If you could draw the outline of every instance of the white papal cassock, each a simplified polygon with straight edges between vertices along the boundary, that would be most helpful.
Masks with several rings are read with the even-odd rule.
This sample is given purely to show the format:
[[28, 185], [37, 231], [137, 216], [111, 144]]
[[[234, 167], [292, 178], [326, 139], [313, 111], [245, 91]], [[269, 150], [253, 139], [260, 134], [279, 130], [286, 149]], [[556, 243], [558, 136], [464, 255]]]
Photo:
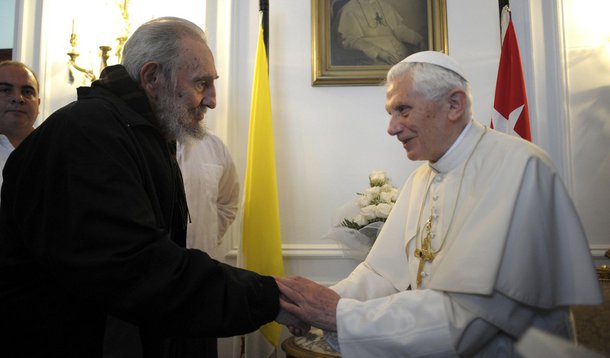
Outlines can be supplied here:
[[[573, 204], [549, 158], [541, 149], [531, 143], [491, 130], [472, 120], [445, 155], [438, 162], [422, 164], [407, 180], [397, 202], [366, 260], [355, 269], [350, 276], [333, 287], [342, 297], [337, 308], [338, 339], [343, 357], [384, 357], [451, 356], [455, 355], [499, 357], [513, 355], [513, 345], [530, 325], [563, 336], [570, 336], [568, 306], [576, 304], [600, 304], [601, 296], [586, 238]], [[434, 260], [423, 267], [421, 289], [416, 289], [419, 261], [414, 252], [427, 232], [424, 226], [429, 218], [431, 223], [432, 250], [438, 251]]]

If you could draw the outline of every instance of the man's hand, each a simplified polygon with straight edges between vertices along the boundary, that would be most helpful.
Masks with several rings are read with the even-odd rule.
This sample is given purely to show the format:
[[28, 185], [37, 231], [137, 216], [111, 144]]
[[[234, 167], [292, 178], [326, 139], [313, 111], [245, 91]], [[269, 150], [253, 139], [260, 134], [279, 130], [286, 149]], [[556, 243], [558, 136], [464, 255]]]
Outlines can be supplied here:
[[[298, 336], [302, 336], [306, 335], [309, 331], [311, 327], [310, 325], [304, 322], [285, 310], [281, 308], [275, 320], [278, 323], [286, 326], [291, 334]], [[284, 300], [281, 297], [280, 300]]]
[[[311, 328], [311, 326], [305, 322], [296, 317], [292, 314], [281, 308], [275, 320], [278, 323], [286, 326], [291, 334], [298, 336], [303, 336], [307, 334]], [[282, 303], [282, 301], [286, 301], [291, 302], [287, 297], [280, 293], [280, 306]], [[278, 278], [275, 277], [276, 282], [279, 286]]]
[[280, 307], [284, 310], [293, 315], [310, 325], [329, 331], [336, 332], [336, 308], [340, 297], [337, 293], [330, 289], [305, 278], [297, 276], [292, 277], [276, 278], [277, 283], [283, 296], [280, 300]]

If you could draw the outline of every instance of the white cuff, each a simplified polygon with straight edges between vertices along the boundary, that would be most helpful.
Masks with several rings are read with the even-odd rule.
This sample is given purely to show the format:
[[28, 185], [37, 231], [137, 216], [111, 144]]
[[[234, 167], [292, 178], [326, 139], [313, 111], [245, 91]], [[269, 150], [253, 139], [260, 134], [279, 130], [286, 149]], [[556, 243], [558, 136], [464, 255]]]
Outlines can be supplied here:
[[348, 358], [355, 357], [446, 357], [457, 356], [452, 343], [443, 299], [444, 295], [438, 291], [426, 290], [407, 291], [380, 298], [362, 302], [351, 299], [342, 298], [337, 307], [337, 324], [339, 341], [342, 357]]

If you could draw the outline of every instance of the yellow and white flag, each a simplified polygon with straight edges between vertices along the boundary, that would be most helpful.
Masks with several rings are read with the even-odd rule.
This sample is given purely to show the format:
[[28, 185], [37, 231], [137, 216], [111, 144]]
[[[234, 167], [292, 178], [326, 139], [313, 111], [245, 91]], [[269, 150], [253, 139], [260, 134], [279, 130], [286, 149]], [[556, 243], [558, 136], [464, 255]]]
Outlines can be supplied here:
[[[243, 267], [263, 275], [278, 276], [284, 276], [281, 242], [279, 210], [275, 161], [274, 143], [268, 70], [265, 46], [263, 39], [263, 30], [261, 21], [259, 29], [253, 84], [248, 145], [247, 165], [244, 186], [243, 227], [241, 248], [244, 262]], [[269, 343], [278, 348], [281, 329], [279, 324], [272, 322], [259, 329]]]

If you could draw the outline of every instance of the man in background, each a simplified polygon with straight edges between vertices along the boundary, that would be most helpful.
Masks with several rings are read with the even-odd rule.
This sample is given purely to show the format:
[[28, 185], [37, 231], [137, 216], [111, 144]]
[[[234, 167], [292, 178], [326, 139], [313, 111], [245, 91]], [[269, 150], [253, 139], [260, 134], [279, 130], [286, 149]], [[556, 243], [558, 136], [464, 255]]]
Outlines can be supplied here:
[[[34, 124], [39, 113], [39, 107], [40, 103], [38, 79], [32, 70], [26, 65], [20, 62], [7, 60], [0, 62], [0, 171], [3, 167], [10, 154], [34, 129]], [[2, 184], [3, 178], [0, 174], [0, 187]]]
[[[531, 326], [566, 338], [572, 334], [568, 305], [601, 304], [601, 295], [584, 231], [572, 202], [559, 176], [547, 155], [533, 143], [489, 129], [473, 119], [470, 86], [460, 65], [446, 54], [426, 51], [411, 55], [393, 67], [387, 75], [386, 109], [390, 116], [388, 133], [398, 139], [409, 159], [425, 161], [407, 180], [391, 213], [367, 258], [344, 280], [329, 289], [302, 277], [278, 278], [281, 291], [288, 299], [281, 301], [281, 307], [310, 324], [327, 330], [329, 341], [346, 357], [516, 356], [513, 345]], [[293, 333], [302, 334], [302, 329], [292, 329]]]
[[238, 209], [239, 193], [240, 188], [236, 168], [228, 149], [224, 143], [201, 123], [201, 131], [195, 135], [188, 135], [178, 142], [176, 155], [183, 177], [186, 196], [190, 217], [190, 221], [188, 225], [186, 243], [187, 247], [200, 249], [218, 261], [225, 262], [227, 253], [230, 249], [230, 240], [222, 240], [228, 228], [235, 218]]
[[[189, 212], [189, 221], [187, 229], [186, 242], [186, 247], [202, 250], [212, 258], [221, 262], [228, 263], [227, 254], [231, 249], [231, 240], [225, 236], [227, 230], [234, 220], [239, 206], [239, 192], [240, 186], [235, 165], [228, 149], [221, 139], [206, 128], [205, 119], [199, 123], [201, 130], [190, 133], [177, 142], [176, 157], [182, 173]], [[233, 338], [219, 338], [218, 343], [219, 355], [226, 355], [232, 347]]]

